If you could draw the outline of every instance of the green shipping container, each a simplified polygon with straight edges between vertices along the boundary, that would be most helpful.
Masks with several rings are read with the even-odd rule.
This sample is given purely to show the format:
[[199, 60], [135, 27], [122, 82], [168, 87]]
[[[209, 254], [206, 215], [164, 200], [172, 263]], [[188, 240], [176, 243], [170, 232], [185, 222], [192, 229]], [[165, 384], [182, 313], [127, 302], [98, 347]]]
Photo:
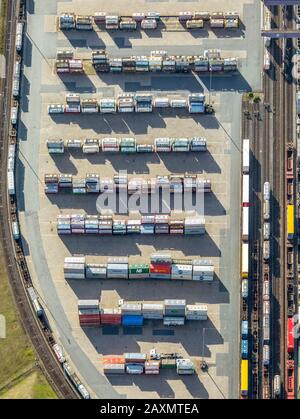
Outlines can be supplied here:
[[129, 274], [149, 274], [150, 272], [150, 268], [148, 264], [132, 264], [130, 265], [129, 266]]
[[164, 369], [175, 369], [176, 367], [176, 360], [174, 359], [162, 359], [161, 364], [161, 368]]

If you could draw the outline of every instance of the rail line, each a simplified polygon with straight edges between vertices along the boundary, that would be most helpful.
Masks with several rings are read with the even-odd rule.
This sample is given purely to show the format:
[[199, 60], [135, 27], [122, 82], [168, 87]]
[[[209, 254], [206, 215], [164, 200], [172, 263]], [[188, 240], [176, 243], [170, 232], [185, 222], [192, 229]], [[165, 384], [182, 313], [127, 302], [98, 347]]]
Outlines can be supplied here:
[[12, 83], [14, 59], [14, 48], [16, 25], [17, 20], [22, 12], [25, 17], [25, 2], [21, 0], [8, 2], [7, 15], [6, 19], [7, 23], [5, 40], [6, 74], [6, 78], [2, 86], [1, 112], [3, 116], [0, 131], [0, 144], [1, 148], [0, 165], [1, 186], [0, 187], [0, 228], [7, 270], [16, 305], [20, 313], [20, 317], [24, 328], [30, 338], [40, 360], [42, 369], [45, 374], [60, 398], [70, 399], [79, 398], [77, 393], [66, 379], [60, 365], [54, 356], [50, 346], [53, 341], [51, 332], [46, 326], [41, 324], [33, 311], [26, 292], [26, 286], [31, 285], [31, 280], [24, 253], [19, 243], [13, 243], [9, 220], [13, 219], [17, 217], [15, 199], [8, 199], [7, 188], [7, 161], [8, 147], [10, 143], [16, 143], [16, 133], [10, 130], [10, 119], [9, 114], [11, 107]]

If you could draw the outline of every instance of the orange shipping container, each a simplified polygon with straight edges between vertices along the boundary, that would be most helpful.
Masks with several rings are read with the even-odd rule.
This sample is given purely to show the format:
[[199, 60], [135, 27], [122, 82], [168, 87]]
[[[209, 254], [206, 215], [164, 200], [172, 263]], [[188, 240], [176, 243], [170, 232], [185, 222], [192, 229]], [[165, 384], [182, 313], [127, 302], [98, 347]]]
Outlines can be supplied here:
[[117, 355], [116, 356], [110, 355], [112, 356], [107, 356], [103, 357], [102, 362], [104, 365], [107, 364], [124, 364], [125, 362], [125, 358], [123, 356]]

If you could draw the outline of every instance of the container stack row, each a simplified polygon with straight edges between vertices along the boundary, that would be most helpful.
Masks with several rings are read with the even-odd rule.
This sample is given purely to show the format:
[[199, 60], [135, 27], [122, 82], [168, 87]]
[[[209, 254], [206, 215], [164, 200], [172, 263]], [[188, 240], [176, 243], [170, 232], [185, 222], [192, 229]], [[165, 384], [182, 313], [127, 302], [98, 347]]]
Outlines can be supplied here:
[[66, 257], [64, 261], [64, 275], [65, 279], [122, 279], [126, 280], [131, 279], [158, 279], [177, 280], [200, 281], [213, 281], [214, 277], [214, 266], [211, 260], [199, 259], [173, 259], [170, 254], [151, 254], [149, 263], [129, 263], [128, 257], [111, 257], [107, 259], [107, 263], [100, 264], [92, 263], [86, 263], [85, 257]]
[[[153, 30], [157, 28], [160, 20], [167, 16], [162, 16], [157, 12], [147, 12], [149, 13], [138, 12], [134, 13], [130, 16], [120, 16], [116, 14], [111, 14], [104, 12], [96, 12], [93, 16], [89, 15], [76, 15], [73, 13], [64, 13], [59, 16], [59, 28], [62, 30], [69, 30], [73, 29], [80, 30], [93, 30], [95, 25], [106, 30], [121, 30], [134, 31], [139, 29], [146, 30]], [[239, 14], [236, 12], [215, 12], [183, 11], [172, 17], [174, 18], [187, 29], [200, 29], [204, 27], [204, 22], [207, 21], [212, 28], [239, 28]]]
[[[209, 72], [230, 72], [238, 70], [238, 59], [234, 57], [223, 58], [220, 49], [212, 49], [210, 50], [205, 50], [203, 56], [194, 55], [186, 56], [182, 55], [170, 56], [167, 52], [162, 50], [152, 51], [149, 56], [131, 56], [119, 58], [110, 57], [105, 50], [101, 50], [92, 52], [92, 64], [97, 72], [104, 73], [121, 73], [150, 72], [177, 73], [198, 72], [202, 73]], [[59, 70], [56, 63], [56, 71]], [[57, 59], [57, 64], [61, 61]]]
[[164, 358], [156, 360], [149, 359], [146, 354], [140, 353], [124, 353], [123, 356], [106, 356], [102, 358], [104, 374], [108, 375], [113, 374], [135, 374], [139, 375], [144, 373], [146, 375], [159, 375], [161, 369], [175, 369], [178, 375], [191, 375], [195, 373], [195, 368], [194, 363], [189, 359], [175, 358]]
[[81, 99], [80, 95], [67, 95], [65, 104], [62, 103], [48, 104], [48, 114], [80, 113], [85, 114], [123, 113], [140, 113], [151, 112], [155, 109], [165, 108], [180, 109], [186, 109], [189, 113], [194, 114], [209, 112], [208, 107], [205, 102], [205, 95], [202, 93], [193, 93], [188, 95], [188, 97], [179, 97], [173, 98], [158, 96], [156, 97], [150, 93], [144, 94], [139, 93], [135, 94], [128, 93], [124, 93], [115, 98], [105, 98], [98, 100], [97, 98]]
[[186, 217], [181, 219], [171, 220], [169, 215], [151, 215], [143, 216], [139, 219], [129, 219], [127, 220], [115, 219], [111, 216], [105, 216], [78, 214], [66, 214], [57, 216], [57, 233], [60, 235], [83, 234], [112, 235], [143, 234], [171, 234], [200, 235], [205, 234], [205, 219], [202, 217]]
[[193, 192], [191, 193], [202, 192], [207, 193], [211, 192], [211, 181], [207, 179], [202, 179], [194, 175], [187, 174], [183, 176], [178, 175], [160, 176], [159, 175], [152, 179], [144, 179], [136, 178], [128, 179], [126, 174], [116, 175], [112, 178], [100, 178], [100, 174], [88, 174], [82, 178], [77, 178], [70, 174], [45, 174], [44, 178], [45, 186], [45, 193], [52, 194], [61, 192], [77, 194], [82, 194], [110, 192], [126, 192], [130, 195], [134, 193], [139, 193], [146, 194], [159, 192], [160, 189], [174, 193]]
[[186, 300], [173, 300], [167, 299], [163, 301], [154, 303], [148, 302], [126, 302], [122, 300], [119, 307], [105, 308], [101, 307], [98, 300], [78, 300], [78, 310], [79, 322], [81, 327], [88, 327], [113, 326], [134, 327], [143, 326], [145, 321], [149, 320], [154, 321], [163, 321], [163, 326], [183, 326], [186, 321], [204, 321], [208, 319], [207, 310], [207, 305], [190, 305], [186, 304]]
[[[236, 57], [223, 58], [220, 50], [206, 50], [203, 56], [183, 56], [179, 55], [173, 56], [168, 56], [166, 51], [152, 51], [150, 56], [131, 56], [119, 58], [109, 56], [105, 50], [101, 50], [92, 52], [92, 64], [96, 72], [113, 74], [120, 73], [150, 72], [177, 73], [198, 72], [202, 73], [209, 72], [224, 72], [226, 73], [238, 70], [238, 61]], [[55, 70], [57, 74], [81, 74], [85, 72], [84, 64], [86, 60], [75, 58], [73, 52], [69, 50], [61, 50], [57, 52], [55, 64]]]
[[61, 154], [65, 152], [65, 149], [70, 150], [80, 150], [86, 154], [92, 154], [101, 152], [106, 153], [121, 153], [125, 154], [142, 153], [181, 152], [205, 152], [207, 149], [207, 142], [205, 138], [197, 137], [191, 138], [155, 138], [154, 144], [137, 144], [136, 138], [128, 138], [116, 139], [118, 138], [88, 139], [83, 140], [76, 139], [72, 139], [64, 141], [63, 139], [52, 139], [47, 140], [47, 146], [49, 154]]

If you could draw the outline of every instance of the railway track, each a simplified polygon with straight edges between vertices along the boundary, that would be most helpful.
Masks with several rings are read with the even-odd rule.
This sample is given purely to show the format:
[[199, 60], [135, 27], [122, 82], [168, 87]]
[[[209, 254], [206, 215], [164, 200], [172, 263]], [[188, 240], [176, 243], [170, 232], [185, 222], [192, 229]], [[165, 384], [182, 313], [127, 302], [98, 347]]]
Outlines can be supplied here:
[[[295, 262], [295, 252], [293, 244], [287, 241], [286, 219], [287, 220], [287, 203], [295, 204], [295, 189], [294, 185], [295, 173], [293, 175], [293, 179], [287, 180], [287, 151], [289, 142], [293, 139], [293, 85], [291, 77], [291, 61], [292, 45], [289, 39], [286, 44], [281, 40], [273, 40], [271, 48], [272, 64], [272, 70], [270, 78], [273, 84], [273, 92], [270, 92], [270, 97], [273, 102], [275, 114], [273, 121], [274, 142], [273, 151], [273, 193], [271, 209], [272, 219], [272, 256], [272, 306], [271, 310], [272, 320], [272, 365], [273, 375], [280, 375], [282, 389], [286, 390], [287, 380], [287, 363], [288, 359], [287, 348], [287, 318], [293, 316], [295, 310], [294, 301], [296, 297], [294, 284]], [[287, 7], [286, 12], [280, 7], [271, 8], [273, 22], [275, 27], [283, 27], [286, 23], [288, 28], [293, 28], [293, 7]], [[295, 150], [291, 146], [292, 159]], [[285, 46], [288, 53], [284, 57]], [[294, 191], [289, 195], [290, 187]], [[287, 394], [283, 392], [282, 396], [286, 398]]]
[[49, 330], [44, 330], [33, 312], [26, 293], [26, 285], [31, 283], [30, 276], [22, 249], [19, 245], [13, 243], [9, 220], [13, 217], [16, 217], [16, 204], [8, 198], [7, 189], [7, 157], [9, 144], [17, 140], [10, 131], [10, 124], [11, 94], [15, 47], [14, 49], [16, 23], [19, 13], [20, 6], [25, 7], [20, 0], [14, 1], [8, 3], [7, 14], [7, 22], [5, 43], [6, 47], [5, 51], [6, 61], [6, 78], [1, 87], [1, 98], [0, 109], [3, 116], [0, 128], [0, 145], [1, 149], [0, 164], [0, 174], [1, 178], [0, 195], [0, 224], [1, 238], [3, 245], [8, 275], [16, 304], [20, 313], [20, 317], [24, 328], [30, 338], [39, 358], [42, 369], [49, 381], [52, 385], [60, 398], [69, 399], [80, 398], [65, 378], [61, 367], [51, 350], [52, 336]]

